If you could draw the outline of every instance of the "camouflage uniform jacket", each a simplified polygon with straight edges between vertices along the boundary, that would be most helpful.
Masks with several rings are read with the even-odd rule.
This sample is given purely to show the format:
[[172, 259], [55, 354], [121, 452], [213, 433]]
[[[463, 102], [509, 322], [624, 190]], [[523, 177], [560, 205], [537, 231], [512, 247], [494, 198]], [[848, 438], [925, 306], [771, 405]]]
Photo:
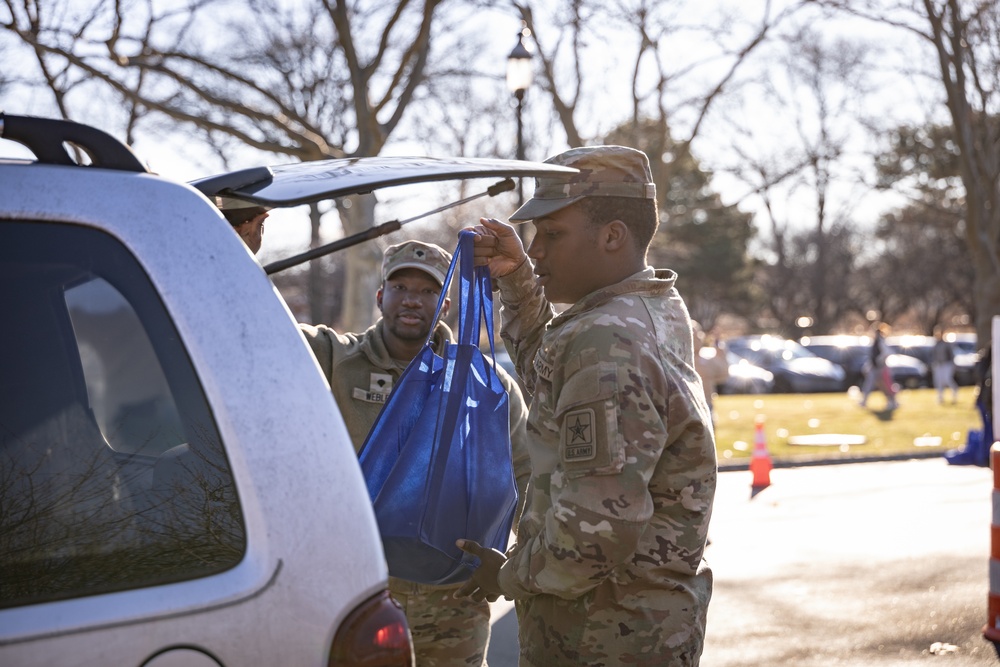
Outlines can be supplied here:
[[522, 665], [698, 665], [713, 577], [702, 561], [717, 477], [712, 421], [694, 364], [691, 324], [687, 309], [674, 287], [676, 273], [648, 268], [619, 283], [593, 292], [556, 317], [526, 263], [499, 281], [504, 339], [532, 396], [528, 425], [532, 475], [516, 541], [498, 580], [506, 596], [515, 600], [518, 614]]

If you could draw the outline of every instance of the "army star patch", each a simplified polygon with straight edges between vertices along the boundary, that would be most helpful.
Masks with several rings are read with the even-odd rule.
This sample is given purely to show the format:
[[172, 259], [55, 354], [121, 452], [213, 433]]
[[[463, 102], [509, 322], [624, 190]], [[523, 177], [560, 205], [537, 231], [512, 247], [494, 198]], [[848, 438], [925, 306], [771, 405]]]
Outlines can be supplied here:
[[595, 415], [593, 409], [588, 408], [568, 412], [563, 420], [562, 429], [562, 458], [566, 462], [594, 460], [596, 453], [594, 435]]

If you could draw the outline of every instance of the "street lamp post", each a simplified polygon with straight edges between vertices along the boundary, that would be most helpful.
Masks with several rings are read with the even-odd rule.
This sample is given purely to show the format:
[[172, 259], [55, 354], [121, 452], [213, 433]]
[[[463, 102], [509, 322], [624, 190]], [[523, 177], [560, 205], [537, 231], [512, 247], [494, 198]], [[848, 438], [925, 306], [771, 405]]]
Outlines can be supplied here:
[[[516, 158], [523, 161], [525, 157], [523, 135], [523, 124], [522, 115], [525, 92], [531, 85], [533, 76], [531, 59], [532, 55], [524, 43], [524, 39], [530, 36], [530, 30], [524, 26], [517, 34], [517, 43], [509, 55], [507, 61], [506, 81], [508, 88], [516, 100], [517, 136], [517, 148]], [[518, 179], [518, 206], [522, 205], [524, 200], [523, 195], [522, 179]]]

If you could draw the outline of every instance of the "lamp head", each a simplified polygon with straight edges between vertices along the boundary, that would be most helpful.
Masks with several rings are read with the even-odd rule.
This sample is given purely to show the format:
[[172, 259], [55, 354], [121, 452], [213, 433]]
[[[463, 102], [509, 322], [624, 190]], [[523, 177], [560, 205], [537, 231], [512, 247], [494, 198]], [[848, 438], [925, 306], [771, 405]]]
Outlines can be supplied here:
[[523, 27], [517, 34], [518, 41], [508, 57], [506, 77], [507, 86], [511, 93], [523, 95], [524, 91], [530, 87], [533, 78], [532, 53], [524, 43], [524, 38], [531, 35], [529, 28]]

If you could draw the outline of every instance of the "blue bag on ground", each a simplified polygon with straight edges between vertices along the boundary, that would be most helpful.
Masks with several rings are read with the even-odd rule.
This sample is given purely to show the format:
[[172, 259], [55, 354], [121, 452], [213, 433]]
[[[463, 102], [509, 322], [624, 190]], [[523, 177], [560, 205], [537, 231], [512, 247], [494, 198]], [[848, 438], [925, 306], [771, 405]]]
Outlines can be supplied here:
[[425, 584], [449, 584], [467, 580], [478, 562], [455, 546], [456, 539], [467, 538], [501, 551], [505, 550], [517, 499], [511, 456], [508, 396], [494, 368], [478, 348], [481, 323], [485, 322], [493, 356], [493, 299], [488, 269], [473, 265], [473, 233], [462, 232], [437, 305], [436, 322], [455, 270], [459, 265], [459, 343], [447, 343], [441, 358], [431, 348], [433, 328], [426, 344], [403, 372], [361, 449], [359, 459], [378, 522], [390, 575]]

